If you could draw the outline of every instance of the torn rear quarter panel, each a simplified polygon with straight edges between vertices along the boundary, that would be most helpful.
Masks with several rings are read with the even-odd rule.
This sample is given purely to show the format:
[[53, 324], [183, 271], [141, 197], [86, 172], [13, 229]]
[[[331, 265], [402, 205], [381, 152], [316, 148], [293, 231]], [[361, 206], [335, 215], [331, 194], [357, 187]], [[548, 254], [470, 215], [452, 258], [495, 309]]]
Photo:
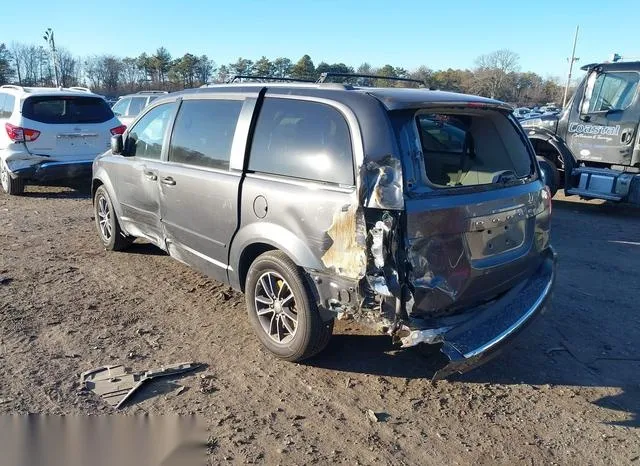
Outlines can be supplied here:
[[363, 210], [356, 203], [349, 205], [345, 205], [338, 211], [334, 213], [333, 221], [327, 233], [333, 242], [322, 257], [323, 264], [340, 276], [353, 279], [359, 279], [364, 276], [366, 267], [366, 235]]

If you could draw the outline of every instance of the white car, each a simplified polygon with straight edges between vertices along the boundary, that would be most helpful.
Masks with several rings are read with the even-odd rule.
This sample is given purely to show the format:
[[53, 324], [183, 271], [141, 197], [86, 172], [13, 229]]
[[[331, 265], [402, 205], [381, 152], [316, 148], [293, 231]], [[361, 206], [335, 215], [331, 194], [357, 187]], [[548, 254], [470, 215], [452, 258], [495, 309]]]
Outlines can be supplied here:
[[0, 89], [0, 179], [3, 190], [9, 194], [22, 194], [26, 183], [47, 184], [62, 184], [90, 178], [93, 159], [110, 148], [110, 136], [123, 133], [126, 127], [120, 123], [103, 97], [93, 93], [89, 89], [80, 87], [62, 88], [32, 88], [13, 85], [2, 85]]
[[147, 105], [160, 96], [169, 92], [164, 91], [139, 91], [141, 92], [120, 97], [116, 103], [111, 107], [115, 115], [116, 115], [123, 125], [130, 126], [140, 112]]

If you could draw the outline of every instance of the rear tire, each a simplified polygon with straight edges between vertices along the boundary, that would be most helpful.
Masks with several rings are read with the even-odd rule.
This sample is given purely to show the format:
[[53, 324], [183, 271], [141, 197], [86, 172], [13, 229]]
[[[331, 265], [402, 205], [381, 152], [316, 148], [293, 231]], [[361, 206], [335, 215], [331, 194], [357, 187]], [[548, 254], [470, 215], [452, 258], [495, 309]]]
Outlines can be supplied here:
[[10, 195], [20, 195], [24, 193], [25, 185], [24, 179], [20, 178], [12, 178], [9, 171], [5, 161], [0, 160], [0, 179], [2, 187], [5, 192]]
[[536, 156], [537, 160], [539, 164], [540, 168], [543, 173], [545, 179], [545, 183], [549, 188], [552, 197], [555, 196], [560, 186], [560, 176], [559, 172], [557, 168], [553, 162], [546, 158], [541, 156]]
[[133, 242], [134, 238], [125, 235], [121, 229], [112, 202], [108, 193], [104, 186], [100, 186], [96, 191], [94, 197], [94, 217], [99, 237], [105, 249], [113, 251], [120, 251], [125, 249]]
[[282, 251], [270, 251], [260, 255], [251, 265], [246, 278], [245, 294], [248, 316], [256, 334], [263, 346], [277, 357], [288, 361], [297, 362], [311, 357], [323, 350], [327, 346], [333, 331], [334, 320], [323, 322], [303, 271], [299, 268]]

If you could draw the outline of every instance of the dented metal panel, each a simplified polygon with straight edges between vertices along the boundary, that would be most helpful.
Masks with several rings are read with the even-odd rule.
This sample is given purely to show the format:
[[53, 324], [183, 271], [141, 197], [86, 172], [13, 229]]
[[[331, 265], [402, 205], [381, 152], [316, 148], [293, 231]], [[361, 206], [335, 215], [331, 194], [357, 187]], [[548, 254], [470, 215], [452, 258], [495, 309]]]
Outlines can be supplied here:
[[366, 234], [362, 209], [356, 204], [342, 206], [333, 216], [333, 221], [327, 232], [332, 241], [329, 247], [322, 257], [322, 261], [325, 266], [341, 276], [349, 278], [362, 278], [366, 270]]

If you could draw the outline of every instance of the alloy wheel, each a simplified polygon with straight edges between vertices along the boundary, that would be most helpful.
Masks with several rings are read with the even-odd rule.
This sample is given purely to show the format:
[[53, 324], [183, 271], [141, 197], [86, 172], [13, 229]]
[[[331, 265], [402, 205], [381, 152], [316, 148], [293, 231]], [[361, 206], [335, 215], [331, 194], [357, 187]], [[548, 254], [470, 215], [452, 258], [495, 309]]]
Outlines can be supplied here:
[[9, 191], [9, 174], [4, 162], [0, 160], [0, 182], [4, 191], [7, 192]]
[[255, 302], [255, 310], [262, 328], [273, 341], [279, 344], [287, 344], [294, 338], [298, 325], [298, 318], [295, 297], [290, 286], [281, 275], [273, 271], [269, 271], [262, 274], [256, 283], [254, 296]]
[[104, 196], [100, 196], [97, 203], [98, 207], [97, 211], [100, 233], [104, 241], [107, 242], [111, 239], [112, 233], [111, 211], [110, 206], [108, 200]]

